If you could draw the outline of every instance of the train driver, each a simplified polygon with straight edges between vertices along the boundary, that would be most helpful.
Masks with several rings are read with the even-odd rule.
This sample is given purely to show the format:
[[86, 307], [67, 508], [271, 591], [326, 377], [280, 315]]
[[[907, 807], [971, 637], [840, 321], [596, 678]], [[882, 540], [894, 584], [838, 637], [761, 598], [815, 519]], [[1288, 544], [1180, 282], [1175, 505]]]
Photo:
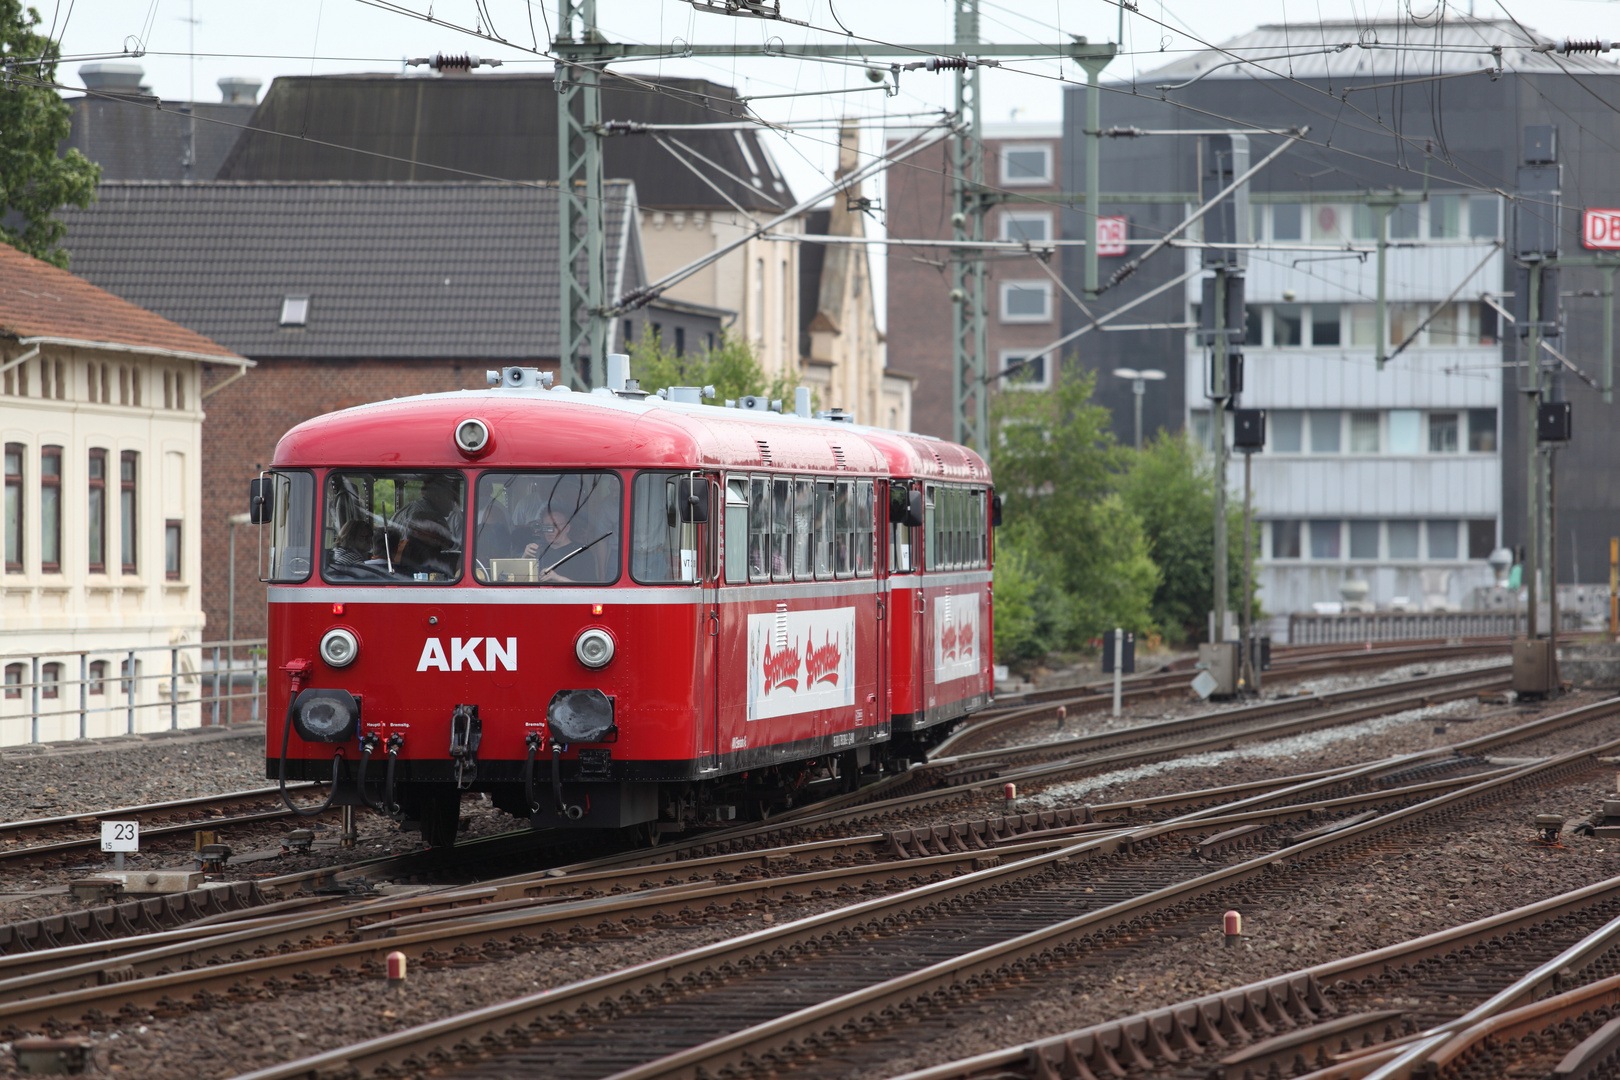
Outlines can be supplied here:
[[400, 508], [395, 514], [391, 524], [397, 527], [404, 540], [401, 551], [393, 558], [395, 573], [441, 575], [440, 579], [455, 578], [460, 561], [461, 547], [460, 537], [464, 521], [460, 496], [461, 479], [445, 474], [433, 474], [425, 482], [418, 497]]

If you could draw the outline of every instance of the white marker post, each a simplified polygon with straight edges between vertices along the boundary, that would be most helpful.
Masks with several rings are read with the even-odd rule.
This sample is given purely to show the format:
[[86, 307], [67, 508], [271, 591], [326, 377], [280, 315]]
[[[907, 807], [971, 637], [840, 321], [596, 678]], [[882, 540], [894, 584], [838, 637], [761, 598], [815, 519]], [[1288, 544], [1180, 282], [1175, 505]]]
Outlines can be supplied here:
[[139, 851], [139, 823], [135, 821], [102, 821], [101, 826], [101, 851], [115, 853], [115, 869], [121, 871], [125, 869], [124, 852], [135, 852]]
[[1123, 655], [1123, 643], [1124, 637], [1122, 629], [1116, 628], [1114, 632], [1113, 671], [1114, 678], [1113, 687], [1113, 706], [1112, 715], [1117, 718], [1121, 715]]

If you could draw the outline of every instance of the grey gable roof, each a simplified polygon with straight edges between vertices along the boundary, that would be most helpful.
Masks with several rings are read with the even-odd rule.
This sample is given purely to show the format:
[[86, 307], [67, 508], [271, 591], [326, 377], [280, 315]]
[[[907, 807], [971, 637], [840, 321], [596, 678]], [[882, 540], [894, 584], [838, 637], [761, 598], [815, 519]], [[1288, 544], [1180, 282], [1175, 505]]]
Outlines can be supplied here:
[[[520, 181], [557, 179], [557, 107], [551, 74], [473, 74], [437, 78], [372, 74], [278, 77], [216, 175], [220, 180], [347, 180], [444, 181], [479, 177]], [[655, 78], [620, 79], [608, 72], [602, 90], [602, 119], [675, 124], [699, 124], [748, 119], [750, 113], [733, 89], [701, 79]], [[683, 143], [746, 182], [742, 184], [696, 161], [699, 168], [734, 200], [751, 210], [785, 209], [796, 201], [756, 129], [741, 130], [692, 130], [673, 134]], [[634, 181], [644, 207], [728, 210], [729, 204], [647, 135], [610, 135], [604, 145], [605, 177]]]
[[181, 110], [186, 103], [147, 96], [87, 96], [67, 99], [71, 111], [70, 132], [59, 150], [76, 149], [103, 168], [103, 180], [164, 180], [211, 179], [236, 142], [242, 127], [249, 123], [256, 108], [253, 104], [191, 103], [195, 117], [195, 164], [189, 177], [183, 164], [193, 117]]
[[[554, 186], [488, 183], [115, 183], [102, 184], [92, 207], [62, 211], [75, 275], [250, 357], [541, 360], [558, 356], [557, 194]], [[642, 283], [636, 222], [634, 185], [621, 181], [608, 184], [606, 249], [611, 296]], [[283, 298], [290, 294], [311, 297], [307, 328], [280, 327]]]

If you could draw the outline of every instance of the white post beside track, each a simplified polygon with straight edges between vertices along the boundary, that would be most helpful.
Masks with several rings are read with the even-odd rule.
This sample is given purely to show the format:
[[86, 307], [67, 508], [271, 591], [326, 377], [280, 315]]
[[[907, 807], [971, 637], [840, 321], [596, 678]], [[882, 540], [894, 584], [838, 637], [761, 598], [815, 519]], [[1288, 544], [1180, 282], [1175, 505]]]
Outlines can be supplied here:
[[1114, 632], [1113, 669], [1113, 704], [1112, 715], [1117, 718], [1121, 715], [1122, 683], [1123, 651], [1123, 630], [1117, 627]]

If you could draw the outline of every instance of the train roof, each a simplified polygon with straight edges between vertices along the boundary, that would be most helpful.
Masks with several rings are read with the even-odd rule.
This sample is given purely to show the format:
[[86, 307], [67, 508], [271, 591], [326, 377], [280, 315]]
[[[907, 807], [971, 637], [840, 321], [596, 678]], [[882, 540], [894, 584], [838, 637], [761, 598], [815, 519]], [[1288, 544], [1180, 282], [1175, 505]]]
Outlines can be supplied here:
[[[553, 389], [502, 387], [415, 396], [363, 405], [313, 418], [285, 433], [273, 457], [276, 466], [425, 467], [454, 464], [487, 468], [558, 467], [562, 468], [661, 467], [762, 468], [989, 481], [989, 469], [970, 449], [931, 437], [784, 414], [598, 393], [576, 393]], [[474, 458], [459, 452], [453, 439], [456, 428], [469, 417], [484, 421], [491, 433], [489, 449]]]

